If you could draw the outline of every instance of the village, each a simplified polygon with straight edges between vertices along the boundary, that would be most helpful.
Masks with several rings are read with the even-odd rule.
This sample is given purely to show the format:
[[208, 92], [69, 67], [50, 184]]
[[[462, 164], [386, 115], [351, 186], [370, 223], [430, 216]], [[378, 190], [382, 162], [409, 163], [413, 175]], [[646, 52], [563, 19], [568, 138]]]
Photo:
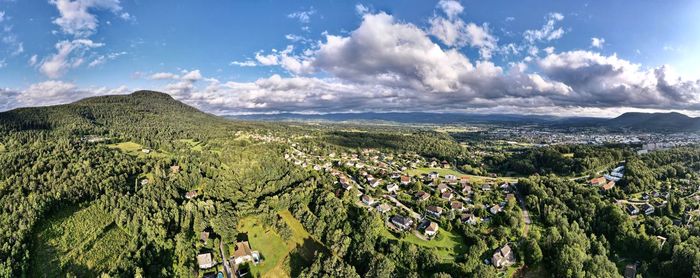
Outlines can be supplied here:
[[[448, 161], [440, 161], [436, 159], [427, 159], [413, 153], [387, 154], [375, 149], [363, 149], [356, 153], [343, 152], [339, 153], [331, 152], [325, 156], [312, 153], [310, 149], [293, 143], [290, 153], [285, 154], [286, 159], [296, 165], [330, 173], [337, 178], [337, 195], [350, 194], [357, 198], [356, 204], [383, 216], [387, 230], [406, 235], [414, 240], [429, 242], [438, 240], [441, 233], [447, 233], [444, 226], [456, 218], [463, 224], [477, 227], [488, 226], [492, 219], [507, 207], [511, 208], [519, 204], [516, 193], [517, 179], [507, 177], [500, 178], [469, 175], [456, 170]], [[509, 245], [505, 244], [493, 252], [493, 256], [483, 262], [504, 270], [517, 263], [514, 253]], [[523, 215], [526, 225], [531, 223], [523, 206]]]

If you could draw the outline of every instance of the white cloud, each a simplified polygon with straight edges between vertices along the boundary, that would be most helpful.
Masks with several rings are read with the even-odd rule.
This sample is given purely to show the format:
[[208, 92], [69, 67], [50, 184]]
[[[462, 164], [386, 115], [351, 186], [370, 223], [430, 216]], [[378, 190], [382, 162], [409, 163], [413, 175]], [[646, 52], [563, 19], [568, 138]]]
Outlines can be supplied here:
[[256, 62], [251, 60], [248, 60], [244, 61], [233, 61], [229, 64], [232, 65], [234, 65], [242, 67], [253, 67], [257, 66]]
[[88, 39], [78, 39], [70, 41], [60, 41], [54, 46], [58, 52], [43, 60], [39, 70], [47, 76], [54, 79], [60, 77], [68, 70], [80, 66], [84, 60], [83, 54], [89, 49], [103, 46], [105, 44], [94, 42]]
[[200, 70], [194, 70], [187, 72], [188, 71], [184, 71], [182, 76], [179, 78], [185, 81], [197, 81], [202, 79], [202, 74], [201, 76]]
[[450, 0], [440, 0], [437, 5], [447, 16], [449, 19], [453, 19], [463, 12], [464, 8], [463, 7], [459, 2], [460, 1]]
[[438, 7], [447, 15], [447, 18], [435, 15], [430, 20], [430, 25], [429, 32], [443, 43], [449, 47], [460, 47], [470, 46], [479, 49], [480, 56], [485, 59], [490, 59], [494, 50], [497, 49], [497, 39], [490, 32], [487, 24], [479, 25], [472, 23], [466, 23], [457, 17], [464, 9], [459, 2], [450, 0], [448, 1], [443, 0], [438, 3]]
[[304, 24], [308, 24], [310, 22], [311, 16], [315, 14], [316, 10], [312, 7], [307, 10], [303, 10], [295, 12], [288, 14], [288, 18], [296, 19], [300, 22]]
[[367, 6], [358, 3], [358, 4], [355, 5], [355, 10], [359, 15], [363, 15], [369, 12], [370, 10]]
[[5, 11], [0, 11], [0, 22], [3, 22], [5, 19]]
[[311, 61], [307, 56], [310, 52], [300, 55], [293, 55], [294, 48], [292, 45], [288, 45], [284, 50], [280, 51], [273, 49], [271, 54], [264, 55], [262, 52], [258, 52], [255, 57], [258, 63], [265, 66], [280, 66], [292, 74], [304, 74], [313, 71], [311, 64]]
[[160, 72], [159, 73], [155, 73], [150, 76], [149, 78], [153, 80], [157, 80], [174, 79], [178, 79], [179, 77], [180, 76], [172, 73]]
[[591, 47], [601, 49], [603, 48], [605, 41], [605, 39], [604, 38], [600, 38], [594, 37], [592, 38], [591, 39]]
[[127, 54], [126, 52], [115, 52], [104, 55], [101, 55], [96, 58], [88, 64], [88, 67], [93, 67], [104, 64], [105, 62], [116, 59], [120, 56]]
[[65, 33], [79, 37], [86, 37], [92, 34], [97, 30], [99, 23], [97, 17], [90, 11], [97, 10], [107, 10], [116, 13], [122, 10], [119, 0], [50, 0], [49, 2], [58, 9], [60, 16], [53, 21]]
[[29, 65], [32, 66], [36, 65], [38, 61], [38, 55], [34, 54], [35, 55], [32, 55], [28, 62]]
[[564, 16], [559, 13], [551, 13], [547, 15], [546, 20], [547, 20], [546, 24], [539, 29], [533, 30], [527, 30], [523, 33], [524, 38], [528, 43], [533, 44], [539, 41], [548, 41], [555, 40], [560, 38], [564, 35], [565, 31], [562, 27], [555, 28], [556, 23], [563, 20]]

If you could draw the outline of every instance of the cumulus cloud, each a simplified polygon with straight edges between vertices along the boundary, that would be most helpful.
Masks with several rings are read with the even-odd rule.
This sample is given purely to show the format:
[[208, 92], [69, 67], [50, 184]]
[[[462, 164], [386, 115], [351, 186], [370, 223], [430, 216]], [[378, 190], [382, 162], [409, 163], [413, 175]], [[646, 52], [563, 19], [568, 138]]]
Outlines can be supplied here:
[[102, 47], [105, 44], [94, 42], [88, 39], [78, 39], [70, 41], [67, 40], [58, 42], [55, 46], [57, 52], [41, 62], [40, 71], [47, 76], [54, 79], [60, 77], [69, 69], [78, 67], [85, 61], [83, 56], [87, 50], [94, 48]]
[[601, 49], [603, 48], [605, 41], [605, 39], [604, 38], [600, 38], [594, 37], [592, 38], [591, 39], [591, 47]]
[[448, 18], [452, 19], [456, 17], [461, 13], [462, 13], [464, 9], [462, 5], [458, 1], [452, 0], [440, 0], [437, 5], [441, 9], [448, 17]]
[[479, 25], [472, 23], [467, 23], [457, 17], [464, 9], [458, 1], [443, 1], [438, 2], [438, 6], [447, 16], [447, 18], [436, 15], [431, 18], [429, 32], [448, 47], [461, 47], [470, 46], [479, 49], [480, 56], [485, 59], [490, 59], [493, 51], [497, 48], [497, 39], [490, 32], [487, 24]]
[[95, 10], [107, 10], [116, 13], [122, 10], [119, 0], [50, 0], [50, 3], [58, 9], [60, 16], [53, 21], [65, 33], [79, 37], [86, 37], [92, 35], [98, 28], [99, 22], [96, 16], [91, 12]]
[[355, 10], [359, 15], [363, 15], [369, 12], [371, 10], [368, 7], [362, 4], [356, 4], [355, 6]]
[[557, 99], [558, 104], [572, 106], [592, 106], [613, 107], [620, 106], [644, 108], [653, 108], [698, 109], [700, 100], [697, 93], [700, 89], [700, 80], [684, 80], [679, 77], [667, 66], [663, 66], [655, 68], [643, 68], [642, 66], [617, 57], [616, 55], [606, 56], [594, 52], [579, 50], [547, 55], [538, 62], [542, 72], [552, 79], [569, 85], [576, 93], [566, 98]]
[[35, 55], [32, 55], [28, 61], [28, 64], [31, 66], [33, 66], [37, 64], [38, 60], [38, 55], [34, 54]]
[[311, 61], [308, 56], [311, 52], [304, 53], [297, 55], [294, 54], [294, 46], [289, 45], [283, 50], [279, 51], [274, 48], [270, 54], [264, 54], [261, 52], [256, 53], [255, 58], [260, 65], [267, 66], [280, 66], [289, 72], [296, 75], [308, 73], [312, 71]]

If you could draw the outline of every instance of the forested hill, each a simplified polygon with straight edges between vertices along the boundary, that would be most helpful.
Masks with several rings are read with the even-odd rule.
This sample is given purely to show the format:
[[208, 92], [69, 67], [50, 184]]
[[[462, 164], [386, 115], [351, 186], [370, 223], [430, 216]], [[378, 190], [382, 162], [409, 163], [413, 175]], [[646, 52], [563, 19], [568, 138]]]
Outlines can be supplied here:
[[177, 101], [167, 94], [153, 91], [138, 91], [128, 95], [112, 95], [87, 98], [70, 104], [42, 107], [22, 108], [0, 113], [0, 131], [6, 132], [24, 130], [49, 130], [68, 133], [76, 135], [105, 135], [109, 136], [131, 134], [146, 142], [151, 137], [174, 137], [199, 138], [207, 134], [218, 133], [230, 125], [221, 124], [231, 122], [219, 117], [202, 112], [192, 107]]
[[616, 128], [627, 128], [640, 130], [661, 131], [696, 131], [700, 130], [700, 118], [695, 118], [679, 113], [674, 112], [668, 113], [646, 113], [628, 112], [606, 122], [604, 126]]

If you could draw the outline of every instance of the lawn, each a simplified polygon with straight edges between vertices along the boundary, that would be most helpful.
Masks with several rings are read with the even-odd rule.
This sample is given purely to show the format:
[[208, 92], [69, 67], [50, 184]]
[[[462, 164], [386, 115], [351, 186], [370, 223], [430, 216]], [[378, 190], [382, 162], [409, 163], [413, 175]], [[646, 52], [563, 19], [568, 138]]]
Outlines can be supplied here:
[[417, 168], [415, 169], [410, 169], [405, 172], [409, 175], [415, 176], [423, 174], [427, 174], [431, 172], [437, 172], [442, 178], [446, 175], [453, 175], [459, 178], [463, 176], [468, 176], [471, 182], [477, 183], [481, 183], [487, 180], [492, 180], [510, 182], [517, 182], [517, 178], [513, 177], [499, 177], [495, 178], [483, 176], [472, 175], [463, 173], [454, 169], [448, 168], [449, 169], [441, 168]]
[[133, 155], [139, 156], [162, 157], [167, 157], [167, 154], [153, 150], [148, 154], [141, 151], [145, 148], [143, 146], [137, 143], [130, 141], [126, 141], [128, 142], [124, 142], [109, 144], [106, 146], [113, 149], [118, 149], [126, 153]]
[[4, 144], [0, 143], [0, 152], [4, 152], [5, 151], [5, 147]]
[[130, 236], [114, 224], [112, 216], [97, 205], [91, 205], [83, 208], [74, 206], [59, 211], [40, 223], [37, 228], [31, 248], [29, 276], [34, 277], [42, 276], [51, 277], [60, 277], [72, 275], [94, 277], [124, 263], [122, 255], [127, 249]]
[[[312, 239], [310, 234], [305, 230], [299, 221], [292, 216], [290, 212], [285, 210], [279, 213], [282, 218], [288, 225], [292, 231], [292, 235], [290, 239], [285, 241], [274, 229], [262, 225], [256, 218], [252, 216], [244, 218], [239, 222], [238, 230], [248, 235], [248, 239], [252, 249], [259, 251], [264, 260], [260, 264], [251, 266], [251, 272], [254, 277], [290, 277], [289, 271], [285, 264], [289, 262], [289, 255], [296, 249], [300, 247], [299, 253], [307, 262], [311, 262], [315, 251], [323, 248], [323, 246]], [[230, 254], [234, 252], [233, 246], [229, 246]]]
[[383, 229], [382, 234], [385, 237], [390, 239], [403, 241], [432, 249], [444, 261], [452, 261], [459, 255], [467, 252], [467, 246], [462, 237], [442, 229], [439, 230], [439, 236], [431, 240], [427, 241], [417, 237], [412, 232], [401, 239], [398, 238], [387, 229]]

